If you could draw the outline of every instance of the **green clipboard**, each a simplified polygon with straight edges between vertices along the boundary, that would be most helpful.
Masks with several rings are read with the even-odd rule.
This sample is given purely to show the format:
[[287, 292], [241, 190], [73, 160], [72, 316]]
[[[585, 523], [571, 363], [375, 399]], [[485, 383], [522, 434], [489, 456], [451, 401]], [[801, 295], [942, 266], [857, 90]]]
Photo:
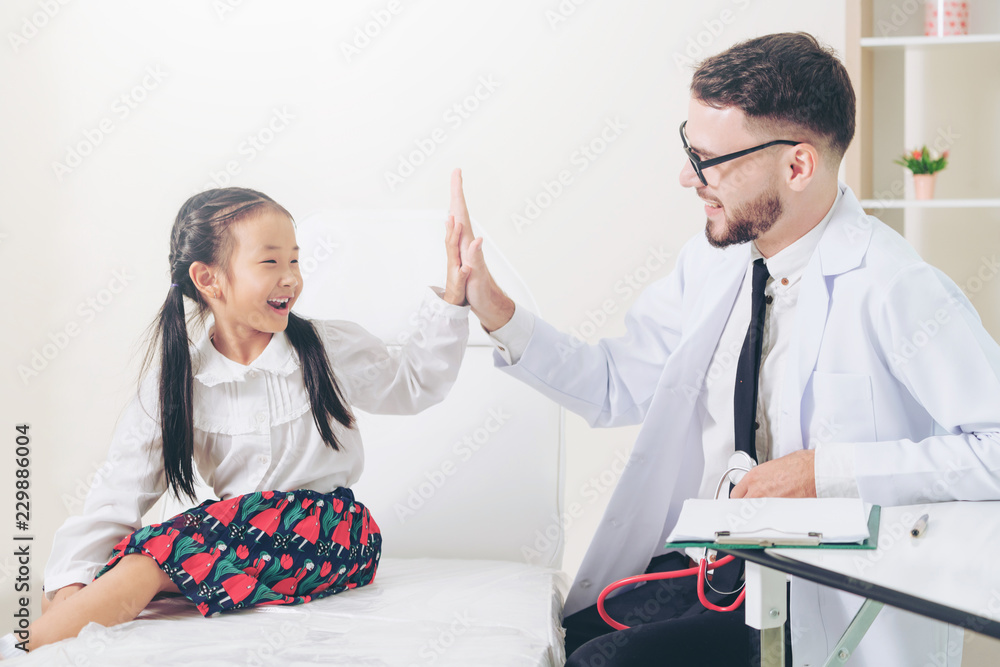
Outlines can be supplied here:
[[861, 543], [822, 543], [821, 541], [797, 538], [791, 538], [786, 542], [779, 540], [769, 540], [757, 542], [726, 543], [718, 540], [726, 538], [721, 537], [715, 541], [707, 542], [703, 541], [695, 542], [666, 542], [665, 547], [671, 549], [693, 547], [705, 547], [715, 549], [753, 549], [776, 548], [862, 549], [868, 549], [872, 550], [877, 548], [880, 519], [880, 505], [873, 505], [870, 511], [868, 523], [869, 537]]

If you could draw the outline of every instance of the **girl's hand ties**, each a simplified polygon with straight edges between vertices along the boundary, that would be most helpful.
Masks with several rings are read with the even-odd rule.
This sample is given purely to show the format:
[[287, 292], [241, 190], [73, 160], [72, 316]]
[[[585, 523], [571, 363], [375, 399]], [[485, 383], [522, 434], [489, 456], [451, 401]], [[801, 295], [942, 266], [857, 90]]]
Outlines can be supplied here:
[[461, 306], [468, 305], [466, 298], [466, 284], [471, 268], [462, 265], [461, 256], [461, 244], [463, 233], [463, 227], [461, 223], [455, 220], [455, 216], [450, 216], [446, 222], [446, 237], [445, 241], [447, 258], [447, 274], [444, 300], [452, 304]]

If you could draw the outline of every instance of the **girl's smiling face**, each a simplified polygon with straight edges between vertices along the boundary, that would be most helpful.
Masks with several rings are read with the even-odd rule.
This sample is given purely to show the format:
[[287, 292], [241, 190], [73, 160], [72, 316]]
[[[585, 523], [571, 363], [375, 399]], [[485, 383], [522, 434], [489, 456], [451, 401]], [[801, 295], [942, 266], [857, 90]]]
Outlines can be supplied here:
[[237, 223], [230, 229], [234, 244], [227, 271], [217, 274], [222, 296], [212, 303], [217, 328], [240, 339], [252, 337], [256, 332], [271, 333], [284, 331], [288, 323], [288, 314], [301, 292], [303, 283], [298, 262], [299, 247], [296, 242], [292, 221], [280, 212], [265, 206], [257, 215]]

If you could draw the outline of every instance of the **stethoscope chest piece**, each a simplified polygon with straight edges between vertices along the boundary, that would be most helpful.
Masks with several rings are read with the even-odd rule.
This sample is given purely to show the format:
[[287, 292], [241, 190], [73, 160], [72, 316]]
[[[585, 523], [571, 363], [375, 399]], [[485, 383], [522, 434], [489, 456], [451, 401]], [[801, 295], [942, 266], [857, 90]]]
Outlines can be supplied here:
[[734, 485], [738, 484], [749, 470], [757, 465], [756, 461], [746, 452], [742, 451], [736, 451], [730, 458], [727, 466], [729, 482]]

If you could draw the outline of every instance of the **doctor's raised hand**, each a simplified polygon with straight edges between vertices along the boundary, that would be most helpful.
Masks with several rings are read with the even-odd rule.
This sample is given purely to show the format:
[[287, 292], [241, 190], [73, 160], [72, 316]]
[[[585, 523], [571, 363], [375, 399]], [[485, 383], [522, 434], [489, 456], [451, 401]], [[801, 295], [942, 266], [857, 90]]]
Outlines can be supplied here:
[[482, 251], [482, 237], [476, 238], [473, 233], [470, 219], [462, 187], [461, 169], [454, 169], [451, 178], [451, 191], [450, 218], [461, 230], [459, 242], [463, 270], [468, 270], [468, 278], [465, 284], [465, 296], [472, 311], [479, 319], [483, 327], [490, 332], [500, 328], [510, 320], [514, 312], [514, 303], [496, 283], [486, 266]]

